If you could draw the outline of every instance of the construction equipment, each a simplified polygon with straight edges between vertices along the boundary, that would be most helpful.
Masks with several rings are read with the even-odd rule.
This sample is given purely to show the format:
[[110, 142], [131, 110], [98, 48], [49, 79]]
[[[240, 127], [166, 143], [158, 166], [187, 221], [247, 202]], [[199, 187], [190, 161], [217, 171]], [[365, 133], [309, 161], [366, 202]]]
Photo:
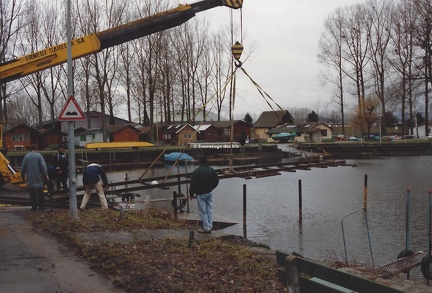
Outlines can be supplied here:
[[19, 186], [20, 187], [24, 187], [26, 183], [22, 180], [20, 172], [16, 171], [10, 164], [9, 160], [4, 156], [2, 152], [0, 152], [0, 186], [2, 186], [8, 183]]
[[[176, 8], [166, 11], [109, 29], [72, 40], [72, 59], [80, 58], [92, 54], [97, 53], [107, 48], [174, 27], [184, 23], [195, 16], [199, 12], [220, 6], [226, 6], [233, 9], [238, 9], [242, 7], [243, 0], [205, 0], [191, 4], [180, 5]], [[67, 43], [63, 43], [58, 45], [35, 52], [28, 55], [5, 62], [0, 64], [0, 84], [15, 80], [25, 76], [67, 62]]]

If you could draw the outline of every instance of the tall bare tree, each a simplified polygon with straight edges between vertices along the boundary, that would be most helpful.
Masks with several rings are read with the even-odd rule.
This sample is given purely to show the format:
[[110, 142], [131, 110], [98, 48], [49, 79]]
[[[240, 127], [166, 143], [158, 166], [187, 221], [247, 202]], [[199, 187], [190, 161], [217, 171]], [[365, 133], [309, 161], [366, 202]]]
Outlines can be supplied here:
[[337, 9], [332, 15], [327, 18], [324, 24], [325, 31], [321, 37], [319, 43], [319, 48], [320, 52], [318, 55], [319, 62], [325, 64], [329, 70], [321, 75], [325, 83], [330, 83], [335, 85], [337, 89], [336, 98], [334, 102], [338, 104], [340, 108], [341, 121], [342, 125], [342, 134], [345, 134], [345, 113], [344, 80], [345, 75], [344, 64], [346, 62], [343, 55], [344, 41], [343, 39], [344, 35], [344, 30], [346, 23], [342, 9]]
[[[0, 62], [5, 62], [16, 58], [17, 52], [17, 41], [20, 33], [26, 24], [25, 16], [27, 16], [26, 9], [27, 6], [25, 1], [15, 0], [0, 0]], [[8, 84], [0, 84], [0, 122], [2, 125], [7, 127], [8, 116], [7, 107], [7, 102], [10, 97], [16, 93], [16, 83], [12, 83]]]

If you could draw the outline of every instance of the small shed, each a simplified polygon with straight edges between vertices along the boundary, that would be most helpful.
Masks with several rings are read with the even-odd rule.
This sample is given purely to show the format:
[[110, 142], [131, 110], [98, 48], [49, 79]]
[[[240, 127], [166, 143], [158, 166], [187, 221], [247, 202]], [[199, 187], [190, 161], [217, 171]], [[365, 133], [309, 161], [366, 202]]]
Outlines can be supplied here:
[[197, 139], [198, 141], [209, 142], [218, 142], [219, 140], [219, 136], [218, 129], [212, 124], [204, 124], [202, 125], [195, 125], [193, 126], [194, 128], [197, 132]]
[[67, 143], [67, 134], [61, 132], [52, 128], [50, 129], [41, 129], [39, 130], [38, 139], [38, 145], [39, 149], [55, 149], [61, 144]]
[[135, 127], [131, 125], [110, 125], [109, 127], [108, 125], [109, 141], [112, 142], [122, 142], [135, 141], [139, 141], [139, 137], [140, 131]]
[[230, 121], [217, 121], [212, 123], [218, 130], [218, 136], [219, 134], [218, 141], [220, 142], [231, 141], [231, 129], [233, 129], [233, 135], [232, 137], [234, 142], [240, 142], [244, 136], [244, 138], [251, 138], [251, 133], [250, 126], [245, 122], [241, 120], [234, 120]]

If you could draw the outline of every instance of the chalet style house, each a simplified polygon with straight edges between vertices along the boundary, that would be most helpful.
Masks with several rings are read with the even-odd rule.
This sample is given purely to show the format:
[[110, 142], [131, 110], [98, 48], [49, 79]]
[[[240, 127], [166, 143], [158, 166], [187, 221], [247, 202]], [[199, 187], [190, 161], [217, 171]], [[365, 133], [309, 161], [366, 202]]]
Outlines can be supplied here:
[[253, 126], [254, 128], [255, 140], [267, 142], [272, 142], [273, 140], [269, 137], [268, 131], [278, 126], [282, 125], [286, 123], [296, 123], [290, 113], [286, 110], [280, 110], [278, 111], [264, 111], [256, 121]]

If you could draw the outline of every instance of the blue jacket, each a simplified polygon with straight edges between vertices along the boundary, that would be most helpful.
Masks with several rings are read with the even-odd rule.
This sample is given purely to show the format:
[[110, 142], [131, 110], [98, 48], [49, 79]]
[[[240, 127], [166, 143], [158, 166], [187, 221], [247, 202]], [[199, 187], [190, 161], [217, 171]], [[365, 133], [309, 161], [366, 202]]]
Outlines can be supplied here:
[[94, 163], [90, 163], [84, 170], [83, 175], [83, 184], [93, 184], [97, 183], [101, 178], [103, 183], [105, 185], [107, 185], [108, 184], [107, 177], [104, 170], [103, 169], [100, 165]]

